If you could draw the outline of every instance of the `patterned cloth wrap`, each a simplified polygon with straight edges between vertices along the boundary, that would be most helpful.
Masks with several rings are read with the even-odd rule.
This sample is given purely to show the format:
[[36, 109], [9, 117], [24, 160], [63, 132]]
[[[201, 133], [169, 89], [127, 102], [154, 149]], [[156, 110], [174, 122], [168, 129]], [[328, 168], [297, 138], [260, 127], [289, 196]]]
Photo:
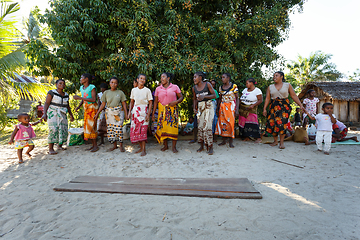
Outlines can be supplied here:
[[68, 133], [68, 126], [67, 113], [68, 109], [65, 107], [60, 107], [52, 105], [49, 105], [49, 107], [47, 113], [47, 119], [49, 130], [48, 139], [48, 143], [57, 143], [61, 145], [67, 141]]
[[277, 99], [272, 99], [270, 104], [268, 113], [267, 114], [266, 131], [274, 136], [282, 135], [285, 134], [285, 130], [287, 129], [287, 125], [292, 108], [291, 107], [288, 98], [284, 99], [276, 98]]
[[159, 112], [158, 116], [157, 125], [157, 129], [155, 135], [155, 136], [159, 143], [163, 143], [164, 140], [167, 139], [177, 140], [178, 138], [179, 119], [178, 108], [177, 106], [172, 107], [170, 106], [163, 106], [159, 101], [158, 106]]
[[135, 105], [132, 111], [131, 125], [130, 132], [130, 139], [132, 143], [134, 143], [142, 141], [147, 141], [147, 131], [149, 122], [145, 122], [146, 115], [148, 111], [148, 105]]
[[208, 146], [212, 146], [213, 144], [213, 137], [212, 126], [215, 112], [214, 110], [213, 101], [210, 100], [206, 101], [198, 102], [198, 112], [197, 116], [198, 130], [198, 142], [204, 142], [204, 144]]
[[97, 122], [94, 121], [94, 116], [96, 115], [98, 107], [98, 105], [97, 103], [93, 103], [89, 104], [88, 102], [84, 101], [84, 109], [85, 107], [84, 116], [84, 138], [85, 140], [92, 139], [96, 139], [97, 137]]
[[110, 107], [106, 108], [106, 114], [107, 132], [107, 136], [110, 143], [113, 143], [117, 141], [122, 142], [123, 142], [123, 132], [122, 128], [124, 120], [124, 112], [122, 106], [117, 106], [119, 107]]

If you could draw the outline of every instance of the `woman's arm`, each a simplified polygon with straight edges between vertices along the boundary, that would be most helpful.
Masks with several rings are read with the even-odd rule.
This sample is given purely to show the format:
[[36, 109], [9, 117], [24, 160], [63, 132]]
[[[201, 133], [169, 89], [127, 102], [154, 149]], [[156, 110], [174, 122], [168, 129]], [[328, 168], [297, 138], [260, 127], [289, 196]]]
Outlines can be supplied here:
[[202, 100], [206, 99], [210, 100], [215, 98], [216, 96], [215, 92], [211, 84], [207, 82], [208, 83], [206, 83], [211, 94], [209, 95], [200, 95], [197, 99], [198, 101], [202, 101]]
[[178, 99], [174, 101], [169, 103], [169, 106], [173, 106], [172, 107], [182, 102], [184, 98], [183, 97], [182, 93], [180, 92], [181, 93], [176, 93], [177, 98]]
[[304, 111], [305, 110], [303, 105], [296, 94], [292, 86], [290, 85], [292, 84], [289, 84], [289, 88], [288, 90], [291, 97], [299, 106], [302, 111]]
[[267, 117], [265, 116], [267, 116], [267, 112], [266, 109], [270, 102], [270, 97], [271, 99], [270, 92], [270, 88], [268, 87], [267, 89], [265, 101], [264, 106], [263, 112], [263, 116]]
[[158, 96], [155, 96], [154, 104], [152, 114], [152, 120], [154, 123], [155, 119], [155, 114], [158, 104]]
[[262, 94], [260, 94], [256, 96], [257, 98], [257, 102], [249, 106], [248, 109], [253, 109], [254, 108], [263, 102], [263, 98]]
[[131, 115], [132, 109], [134, 105], [134, 99], [131, 99], [130, 102], [129, 106], [128, 119], [131, 119]]
[[47, 113], [48, 109], [53, 97], [49, 94], [47, 94], [44, 106], [44, 110], [43, 115], [41, 118], [41, 119], [46, 121], [47, 119]]
[[197, 100], [196, 95], [194, 90], [194, 86], [192, 89], [193, 95], [193, 108], [194, 114], [197, 114]]
[[86, 98], [75, 95], [73, 98], [76, 100], [80, 100], [90, 102], [96, 102], [97, 100], [97, 96], [95, 88], [93, 88], [91, 92], [91, 98]]
[[[147, 113], [145, 120], [145, 122], [148, 122], [150, 119], [151, 110], [149, 110]], [[152, 106], [153, 100], [149, 100], [149, 105], [148, 109], [153, 109], [152, 108]]]
[[70, 121], [73, 122], [74, 120], [74, 119], [70, 106], [68, 101], [67, 107], [68, 111], [68, 112], [70, 116]]
[[[80, 103], [78, 106], [79, 107], [76, 107], [74, 111], [77, 112], [83, 104], [84, 101], [82, 99]], [[75, 99], [75, 98], [74, 97], [74, 99]]]
[[125, 116], [125, 120], [128, 120], [128, 115], [127, 117], [128, 113], [127, 110], [127, 106], [126, 101], [123, 101], [122, 104], [124, 110]]
[[97, 119], [100, 112], [105, 108], [106, 102], [104, 102], [106, 101], [102, 102], [97, 112], [94, 117], [94, 121], [95, 120]]

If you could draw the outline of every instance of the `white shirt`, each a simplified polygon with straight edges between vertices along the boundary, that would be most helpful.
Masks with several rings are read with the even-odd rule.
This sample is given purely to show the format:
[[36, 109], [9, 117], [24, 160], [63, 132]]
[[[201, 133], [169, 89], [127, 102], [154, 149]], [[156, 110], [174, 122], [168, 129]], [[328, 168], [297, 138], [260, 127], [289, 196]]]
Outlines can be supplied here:
[[149, 101], [154, 99], [153, 98], [150, 89], [146, 88], [148, 87], [144, 87], [141, 89], [140, 90], [137, 86], [135, 89], [134, 87], [131, 91], [130, 99], [134, 99], [135, 101], [134, 105], [148, 105]]
[[[333, 131], [332, 127], [333, 123], [331, 121], [331, 117], [327, 114], [320, 113], [315, 116], [316, 122], [316, 126], [318, 131], [328, 131], [332, 132]], [[334, 114], [332, 115], [335, 119], [336, 118]]]
[[240, 98], [240, 101], [246, 105], [250, 105], [254, 104], [258, 101], [257, 96], [262, 94], [261, 90], [259, 88], [255, 87], [256, 88], [252, 91], [248, 91], [248, 90], [246, 87], [242, 92], [242, 94]]

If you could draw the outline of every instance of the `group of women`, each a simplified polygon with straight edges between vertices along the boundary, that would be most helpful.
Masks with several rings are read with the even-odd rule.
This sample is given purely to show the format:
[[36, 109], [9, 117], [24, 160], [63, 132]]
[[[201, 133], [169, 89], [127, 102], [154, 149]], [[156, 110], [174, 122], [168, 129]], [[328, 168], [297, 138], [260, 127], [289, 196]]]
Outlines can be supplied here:
[[[156, 123], [156, 129], [155, 136], [158, 142], [163, 145], [162, 151], [168, 150], [168, 139], [172, 140], [172, 149], [174, 153], [178, 152], [176, 145], [178, 137], [179, 121], [178, 104], [183, 101], [183, 96], [179, 87], [171, 82], [174, 76], [166, 72], [161, 75], [161, 83], [155, 90], [154, 98], [149, 88], [145, 87], [146, 77], [143, 73], [138, 76], [130, 95], [129, 111], [127, 111], [126, 97], [123, 91], [118, 90], [119, 80], [115, 77], [111, 78], [109, 83], [110, 89], [105, 91], [101, 97], [101, 106], [98, 106], [95, 86], [90, 83], [93, 77], [89, 74], [82, 74], [80, 81], [82, 85], [80, 88], [81, 96], [74, 96], [74, 100], [80, 100], [80, 104], [76, 107], [75, 112], [84, 105], [84, 140], [91, 140], [92, 146], [88, 149], [91, 153], [98, 151], [96, 121], [100, 113], [105, 109], [108, 141], [114, 145], [109, 151], [116, 150], [118, 141], [120, 145], [120, 151], [125, 151], [123, 144], [123, 133], [122, 126], [125, 119], [131, 119], [130, 137], [131, 143], [139, 143], [139, 150], [135, 153], [141, 153], [141, 157], [146, 155], [146, 145], [149, 121], [152, 113], [152, 121]], [[257, 112], [257, 107], [263, 100], [261, 89], [256, 87], [257, 82], [253, 78], [249, 78], [246, 82], [246, 87], [239, 96], [238, 86], [231, 81], [231, 75], [227, 73], [222, 74], [222, 84], [216, 92], [212, 84], [205, 81], [205, 75], [201, 72], [196, 72], [193, 77], [194, 85], [192, 89], [193, 95], [193, 106], [198, 129], [197, 136], [200, 148], [196, 151], [201, 152], [206, 148], [208, 155], [213, 154], [214, 134], [222, 136], [223, 140], [219, 145], [224, 145], [229, 141], [229, 147], [234, 148], [233, 141], [235, 137], [235, 118], [239, 116], [239, 126], [246, 142], [252, 138], [257, 143], [261, 142]], [[290, 84], [284, 82], [284, 73], [276, 72], [273, 77], [274, 83], [268, 87], [264, 107], [263, 113], [267, 118], [266, 131], [274, 136], [274, 141], [271, 145], [278, 146], [278, 135], [280, 135], [280, 149], [284, 148], [284, 140], [285, 132], [291, 110], [288, 95], [302, 108], [303, 107]], [[49, 91], [45, 102], [43, 119], [48, 120], [49, 130], [48, 142], [49, 146], [49, 154], [56, 154], [53, 144], [58, 143], [60, 150], [67, 139], [68, 124], [67, 119], [67, 112], [73, 122], [73, 117], [69, 104], [69, 95], [63, 91], [65, 84], [65, 80], [57, 80], [55, 90]], [[155, 113], [158, 112], [156, 120]]]

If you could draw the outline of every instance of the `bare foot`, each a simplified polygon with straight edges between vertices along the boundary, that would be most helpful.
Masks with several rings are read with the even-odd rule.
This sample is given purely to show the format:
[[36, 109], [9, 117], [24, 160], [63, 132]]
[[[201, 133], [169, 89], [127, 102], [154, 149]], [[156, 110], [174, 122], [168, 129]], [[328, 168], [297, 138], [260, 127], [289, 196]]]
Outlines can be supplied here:
[[257, 144], [262, 142], [262, 140], [263, 139], [259, 138], [253, 143], [257, 143]]
[[217, 145], [221, 146], [226, 144], [226, 141], [223, 141]]
[[123, 146], [120, 146], [120, 150], [121, 152], [125, 152], [125, 150]]
[[243, 140], [241, 141], [250, 141], [250, 138], [247, 137]]
[[214, 148], [210, 147], [207, 153], [209, 154], [207, 155], [213, 155], [213, 149]]
[[146, 151], [142, 151], [141, 156], [145, 156], [146, 155]]
[[94, 147], [93, 146], [91, 147], [85, 150], [90, 151], [91, 151]]
[[285, 149], [285, 146], [282, 144], [280, 144], [279, 147], [281, 149]]
[[23, 160], [18, 160], [20, 161], [17, 163], [21, 164], [25, 162]]
[[322, 150], [318, 149], [317, 150], [317, 151], [322, 152]]
[[196, 141], [198, 140], [194, 139], [190, 141], [189, 144], [192, 144], [198, 142]]
[[30, 153], [26, 152], [25, 155], [29, 157], [31, 160], [32, 156]]
[[325, 155], [329, 155], [329, 152], [324, 152]]
[[163, 146], [165, 147], [161, 148], [161, 151], [165, 151], [168, 150], [168, 146]]
[[93, 149], [89, 151], [91, 152], [96, 152], [100, 149], [98, 147], [93, 147], [95, 148], [91, 148]]
[[197, 151], [198, 152], [202, 152], [204, 149], [202, 145]]
[[229, 143], [229, 147], [232, 148], [234, 148], [234, 145], [231, 143]]
[[107, 152], [110, 152], [118, 148], [116, 147], [118, 146], [114, 147], [113, 147], [107, 150]]
[[134, 153], [136, 154], [142, 152], [142, 149], [139, 149], [139, 150]]
[[58, 154], [57, 153], [57, 152], [53, 150], [49, 150], [49, 154], [52, 155]]
[[172, 149], [173, 153], [177, 153], [179, 151], [175, 148]]
[[307, 137], [304, 137], [305, 145], [310, 145], [309, 141]]
[[100, 146], [105, 143], [101, 142], [97, 145]]
[[271, 143], [270, 146], [277, 146], [278, 144], [277, 140], [276, 142]]

